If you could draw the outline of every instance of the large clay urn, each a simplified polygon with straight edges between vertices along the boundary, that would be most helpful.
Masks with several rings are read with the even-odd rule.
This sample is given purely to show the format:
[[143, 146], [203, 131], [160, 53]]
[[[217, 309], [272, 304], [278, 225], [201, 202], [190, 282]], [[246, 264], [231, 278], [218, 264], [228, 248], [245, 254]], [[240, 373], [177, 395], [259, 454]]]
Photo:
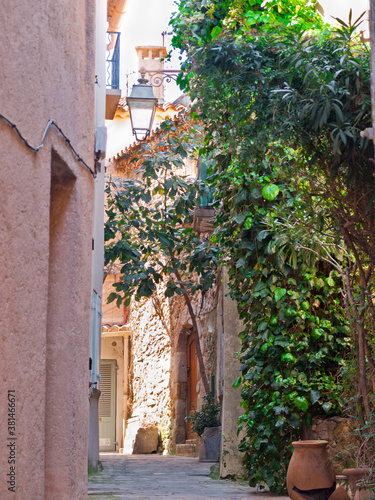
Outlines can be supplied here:
[[287, 488], [289, 496], [293, 500], [328, 500], [331, 494], [335, 491], [336, 485], [336, 479], [334, 470], [326, 449], [328, 442], [321, 440], [306, 440], [293, 442], [294, 451], [287, 472]]

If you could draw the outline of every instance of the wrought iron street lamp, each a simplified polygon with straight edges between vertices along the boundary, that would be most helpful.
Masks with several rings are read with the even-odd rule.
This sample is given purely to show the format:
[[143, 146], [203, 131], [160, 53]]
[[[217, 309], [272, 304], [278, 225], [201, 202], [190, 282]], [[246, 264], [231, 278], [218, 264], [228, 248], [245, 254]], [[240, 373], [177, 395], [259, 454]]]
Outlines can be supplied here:
[[157, 103], [158, 99], [154, 97], [152, 86], [148, 85], [148, 81], [145, 77], [145, 72], [141, 70], [141, 77], [138, 81], [138, 84], [134, 84], [130, 95], [127, 99], [127, 104], [129, 108], [132, 127], [132, 129], [137, 141], [145, 141], [150, 134], [154, 118]]

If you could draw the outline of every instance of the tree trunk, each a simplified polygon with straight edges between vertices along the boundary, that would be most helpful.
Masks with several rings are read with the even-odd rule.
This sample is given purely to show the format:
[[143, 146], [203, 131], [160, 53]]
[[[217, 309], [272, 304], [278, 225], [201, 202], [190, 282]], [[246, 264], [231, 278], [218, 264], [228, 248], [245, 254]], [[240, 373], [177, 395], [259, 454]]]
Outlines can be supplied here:
[[358, 310], [354, 301], [350, 285], [348, 273], [343, 278], [343, 287], [345, 291], [344, 302], [347, 313], [352, 331], [353, 334], [356, 333], [357, 338], [353, 335], [353, 339], [357, 340], [358, 352], [357, 360], [358, 362], [358, 388], [359, 396], [358, 394], [359, 409], [363, 421], [363, 411], [366, 419], [369, 419], [370, 413], [369, 395], [368, 391], [366, 375], [366, 356], [365, 352], [366, 346], [365, 333], [364, 329], [361, 325], [360, 318], [358, 315]]
[[193, 329], [195, 338], [196, 346], [196, 350], [199, 364], [200, 372], [203, 384], [206, 394], [210, 391], [206, 373], [202, 354], [200, 346], [199, 332], [195, 314], [189, 297], [188, 297], [187, 293], [184, 293], [184, 297], [193, 325]]
[[[196, 349], [201, 377], [202, 381], [206, 394], [210, 391], [210, 389], [205, 368], [201, 349], [200, 345], [199, 332], [195, 314], [189, 297], [188, 292], [184, 286], [180, 285], [181, 290], [183, 290], [183, 294], [185, 301], [187, 307], [191, 318], [194, 334], [196, 345]], [[173, 267], [173, 271], [178, 281], [182, 284], [182, 279], [180, 274], [175, 265], [175, 258], [171, 249], [169, 251]]]

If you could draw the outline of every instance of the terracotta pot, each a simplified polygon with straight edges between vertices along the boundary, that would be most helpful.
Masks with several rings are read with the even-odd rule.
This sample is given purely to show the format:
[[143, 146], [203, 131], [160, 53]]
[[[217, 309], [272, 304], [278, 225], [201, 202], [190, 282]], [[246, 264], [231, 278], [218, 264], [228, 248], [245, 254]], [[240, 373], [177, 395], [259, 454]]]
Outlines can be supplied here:
[[334, 469], [331, 462], [328, 458], [327, 447], [328, 442], [321, 440], [306, 440], [293, 442], [294, 451], [287, 472], [287, 488], [289, 496], [293, 500], [328, 500], [331, 495], [335, 490], [336, 486], [336, 481]]
[[[343, 470], [343, 474], [347, 477], [349, 486], [351, 491], [351, 496], [352, 500], [355, 498], [358, 488], [357, 482], [365, 478], [370, 472], [370, 467], [360, 467], [358, 468], [349, 468]], [[366, 496], [363, 498], [372, 498]]]
[[335, 490], [329, 498], [329, 500], [351, 500], [347, 492], [346, 488], [342, 485]]

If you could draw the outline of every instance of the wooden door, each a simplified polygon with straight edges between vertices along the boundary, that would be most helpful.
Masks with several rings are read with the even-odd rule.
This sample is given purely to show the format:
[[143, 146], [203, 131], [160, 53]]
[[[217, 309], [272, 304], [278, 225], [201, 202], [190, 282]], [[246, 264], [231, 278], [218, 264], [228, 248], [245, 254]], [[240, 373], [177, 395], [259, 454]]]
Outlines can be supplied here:
[[100, 388], [101, 394], [99, 400], [99, 447], [100, 451], [115, 451], [116, 447], [116, 360], [101, 360], [100, 375], [101, 373]]
[[[198, 373], [198, 362], [196, 348], [195, 338], [193, 333], [191, 333], [188, 338], [187, 353], [187, 369], [188, 373], [187, 382], [187, 414], [193, 413], [197, 409], [198, 395], [197, 391]], [[191, 431], [192, 423], [187, 421], [187, 439], [192, 439], [196, 438], [196, 434]]]

